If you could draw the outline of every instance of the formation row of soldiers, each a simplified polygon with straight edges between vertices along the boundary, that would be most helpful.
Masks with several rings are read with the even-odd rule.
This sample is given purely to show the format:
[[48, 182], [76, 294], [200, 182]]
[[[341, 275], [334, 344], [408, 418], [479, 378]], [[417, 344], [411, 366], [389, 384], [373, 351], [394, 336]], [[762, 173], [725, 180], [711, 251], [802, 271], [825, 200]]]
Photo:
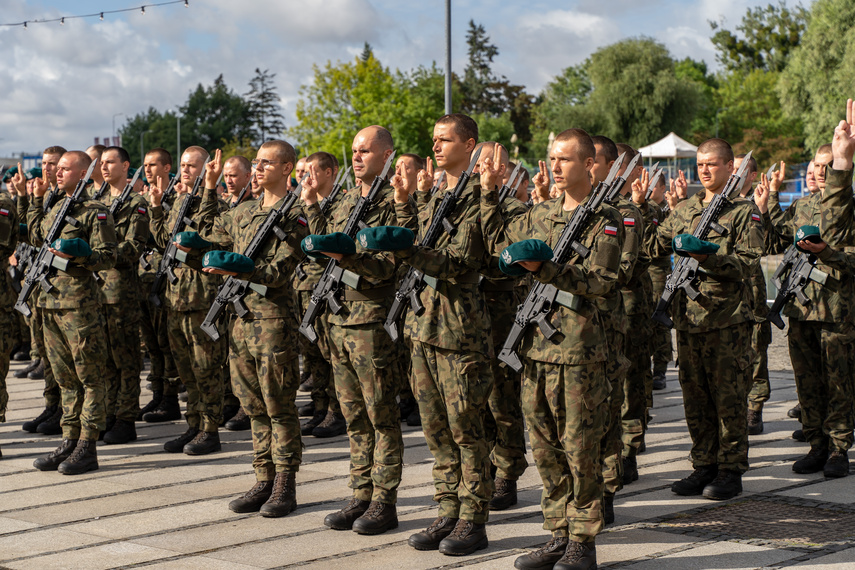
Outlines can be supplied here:
[[[697, 149], [702, 192], [687, 198], [682, 174], [670, 187], [638, 166], [614, 162], [635, 157], [635, 149], [573, 128], [559, 134], [535, 177], [530, 201], [523, 191], [498, 200], [511, 175], [506, 151], [496, 143], [478, 143], [478, 127], [471, 118], [456, 113], [439, 118], [433, 131], [434, 162], [405, 154], [389, 178], [384, 172], [395, 150], [392, 135], [380, 126], [367, 127], [354, 137], [352, 166], [358, 186], [333, 198], [339, 166], [331, 155], [317, 152], [304, 160], [298, 190], [290, 186], [297, 159], [293, 146], [279, 139], [262, 144], [253, 163], [190, 146], [182, 155], [174, 195], [169, 184], [171, 156], [160, 148], [147, 154], [144, 166], [149, 188], [111, 211], [128, 181], [129, 158], [124, 149], [109, 146], [97, 155], [107, 190], [99, 201], [93, 188], [70, 208], [60, 239], [44, 246], [64, 262], [51, 272], [52, 290], [37, 293], [30, 323], [35, 343], [58, 385], [61, 403], [46, 389], [45, 421], [59, 409], [63, 443], [34, 467], [74, 475], [98, 468], [96, 442], [102, 433], [105, 444], [133, 441], [140, 410], [139, 329], [152, 360], [153, 418], [178, 419], [177, 380], [187, 388], [187, 432], [164, 445], [166, 451], [202, 454], [219, 450], [227, 358], [231, 388], [251, 426], [256, 484], [228, 508], [275, 518], [296, 509], [296, 475], [302, 458], [301, 435], [344, 424], [350, 443], [350, 501], [323, 521], [332, 529], [375, 535], [398, 527], [396, 501], [403, 468], [400, 402], [413, 398], [431, 455], [438, 518], [408, 539], [412, 548], [462, 556], [487, 547], [488, 512], [516, 504], [516, 482], [526, 468], [524, 428], [543, 484], [542, 509], [549, 542], [515, 561], [518, 568], [596, 568], [595, 536], [614, 518], [614, 494], [638, 477], [635, 457], [642, 449], [655, 379], [661, 388], [670, 351], [670, 330], [651, 321], [654, 301], [663, 291], [672, 253], [698, 261], [697, 297], [679, 294], [671, 307], [694, 471], [671, 487], [676, 494], [728, 500], [741, 492], [741, 475], [748, 469], [748, 430], [762, 430], [761, 405], [770, 396], [762, 357], [770, 336], [758, 276], [760, 255], [779, 251], [815, 226], [815, 239], [796, 242], [830, 278], [803, 289], [811, 303], [786, 305], [803, 432], [812, 449], [793, 469], [845, 476], [852, 436], [852, 368], [846, 344], [852, 334], [850, 241], [855, 240], [855, 208], [851, 191], [855, 112], [851, 100], [831, 146], [818, 151], [812, 168], [819, 191], [783, 212], [774, 200], [784, 174], [761, 175], [752, 199], [728, 200], [705, 240], [689, 240], [709, 203], [733, 178], [736, 159], [726, 141], [711, 138]], [[45, 152], [42, 178], [27, 184], [20, 171], [8, 183], [17, 198], [0, 197], [0, 244], [3, 263], [14, 251], [25, 212], [27, 241], [40, 248], [63, 203], [44, 208], [49, 191], [70, 196], [93, 161], [84, 151]], [[520, 344], [521, 376], [497, 360], [524, 295], [536, 284], [555, 286], [555, 302], [542, 310], [549, 327], [528, 326]], [[403, 343], [392, 342], [386, 320], [402, 275], [417, 270], [427, 286], [416, 294], [422, 310], [409, 310], [403, 320]], [[574, 216], [615, 177], [624, 182], [621, 192], [592, 211], [577, 235], [571, 256], [559, 263], [551, 255]], [[206, 334], [203, 326], [225, 278], [247, 283], [242, 309], [226, 315], [223, 334]], [[298, 341], [298, 324], [309, 306], [318, 303], [317, 288], [332, 266], [345, 274], [326, 312], [313, 322], [317, 342]], [[295, 402], [300, 379], [297, 346], [313, 382], [312, 417], [301, 427]], [[180, 261], [160, 298], [138, 262], [157, 269], [172, 247]], [[251, 183], [254, 197], [231, 207], [216, 189], [222, 174], [233, 196]], [[2, 331], [16, 329], [11, 283], [2, 293]], [[739, 186], [747, 195], [758, 170], [748, 157]], [[277, 231], [259, 244], [255, 238], [275, 210]], [[13, 338], [4, 334], [0, 375], [5, 378]], [[426, 246], [440, 214], [445, 228]]]

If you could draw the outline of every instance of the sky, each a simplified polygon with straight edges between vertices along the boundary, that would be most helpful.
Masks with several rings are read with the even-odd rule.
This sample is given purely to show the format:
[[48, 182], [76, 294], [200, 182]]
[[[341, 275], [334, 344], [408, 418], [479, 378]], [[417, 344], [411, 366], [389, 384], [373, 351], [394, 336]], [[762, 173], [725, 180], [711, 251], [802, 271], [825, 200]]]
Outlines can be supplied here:
[[[445, 1], [437, 0], [189, 0], [189, 9], [180, 4], [151, 6], [161, 0], [150, 0], [144, 16], [139, 10], [99, 17], [14, 27], [0, 26], [0, 85], [4, 94], [0, 106], [0, 157], [39, 152], [54, 143], [69, 148], [84, 148], [122, 125], [125, 120], [152, 107], [164, 112], [184, 103], [190, 91], [200, 83], [207, 86], [220, 74], [235, 92], [244, 94], [257, 67], [273, 72], [287, 127], [294, 124], [300, 85], [312, 82], [312, 64], [353, 60], [368, 41], [384, 67], [407, 70], [436, 61], [441, 68], [445, 60]], [[749, 7], [765, 5], [775, 0], [535, 0], [521, 1], [452, 0], [452, 69], [461, 74], [467, 61], [465, 35], [470, 19], [482, 25], [499, 51], [492, 70], [535, 94], [566, 67], [580, 63], [598, 48], [629, 37], [649, 36], [664, 44], [675, 58], [692, 57], [717, 69], [709, 21], [723, 21], [726, 28], [733, 30]], [[3, 0], [0, 24], [140, 7], [147, 0]]]

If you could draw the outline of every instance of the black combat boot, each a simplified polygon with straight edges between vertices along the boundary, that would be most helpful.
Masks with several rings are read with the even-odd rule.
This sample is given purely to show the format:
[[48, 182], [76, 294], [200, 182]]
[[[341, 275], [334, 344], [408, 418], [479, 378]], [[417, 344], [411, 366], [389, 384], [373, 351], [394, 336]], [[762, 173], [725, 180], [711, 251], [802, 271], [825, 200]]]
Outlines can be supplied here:
[[807, 442], [806, 438], [802, 429], [797, 429], [792, 433], [791, 437], [795, 440], [801, 442]]
[[317, 411], [312, 418], [305, 422], [301, 427], [301, 435], [312, 435], [313, 431], [317, 427], [323, 422], [327, 415], [327, 411]]
[[137, 417], [137, 421], [144, 421], [143, 416], [150, 412], [155, 411], [161, 403], [163, 399], [163, 390], [156, 390], [152, 392], [152, 400], [145, 405], [140, 411]]
[[304, 392], [311, 392], [313, 388], [313, 377], [309, 371], [303, 371], [300, 376], [300, 384], [297, 391]]
[[262, 516], [271, 518], [282, 517], [287, 515], [296, 509], [296, 488], [295, 473], [291, 472], [287, 473], [281, 472], [275, 475], [272, 492], [270, 497], [261, 507], [259, 512]]
[[742, 487], [741, 474], [736, 471], [720, 469], [715, 479], [706, 486], [703, 491], [703, 497], [714, 500], [727, 500], [735, 497], [742, 493]]
[[35, 370], [41, 363], [41, 359], [36, 359], [31, 361], [30, 365], [23, 369], [14, 372], [13, 376], [16, 378], [27, 378], [29, 373]]
[[528, 554], [518, 557], [514, 563], [515, 568], [522, 570], [531, 570], [552, 569], [555, 564], [564, 556], [569, 541], [568, 537], [562, 536], [555, 536], [544, 546]]
[[603, 496], [603, 514], [604, 524], [607, 525], [613, 524], [615, 519], [614, 504], [614, 494], [605, 492]]
[[652, 390], [664, 390], [667, 386], [666, 376], [665, 373], [657, 373], [653, 375]]
[[81, 438], [78, 442], [76, 447], [70, 457], [69, 457], [58, 466], [58, 471], [63, 474], [71, 475], [75, 475], [99, 469], [97, 457], [96, 444], [96, 440], [89, 440]]
[[270, 498], [273, 488], [273, 481], [257, 481], [255, 485], [245, 494], [229, 503], [228, 508], [235, 513], [243, 513], [258, 512], [262, 505]]
[[789, 418], [798, 419], [800, 418], [801, 408], [801, 406], [798, 402], [794, 407], [788, 410], [787, 415]]
[[439, 547], [440, 553], [452, 556], [462, 556], [471, 554], [478, 550], [487, 548], [488, 542], [486, 531], [485, 524], [459, 519], [452, 532], [440, 542]]
[[564, 556], [553, 566], [554, 570], [596, 570], [597, 566], [596, 555], [596, 548], [594, 542], [581, 542], [569, 541]]
[[808, 454], [794, 463], [792, 468], [795, 473], [804, 474], [809, 474], [818, 472], [823, 470], [828, 458], [828, 450], [826, 446], [818, 446], [812, 445]]
[[748, 435], [757, 435], [762, 433], [764, 428], [762, 417], [762, 410], [753, 410], [749, 409], [747, 413], [748, 431]]
[[382, 534], [387, 531], [398, 527], [398, 522], [396, 508], [395, 504], [387, 504], [376, 501], [372, 501], [369, 507], [364, 514], [353, 522], [352, 528], [357, 534], [372, 535]]
[[442, 540], [451, 534], [459, 520], [458, 518], [442, 517], [437, 517], [426, 530], [410, 536], [408, 540], [408, 544], [415, 549], [424, 551], [431, 550], [437, 550]]
[[55, 471], [62, 462], [72, 455], [78, 443], [78, 439], [63, 439], [59, 447], [55, 450], [45, 457], [36, 459], [33, 464], [36, 469], [43, 471]]
[[199, 431], [193, 440], [187, 443], [183, 448], [183, 452], [188, 455], [203, 455], [218, 451], [221, 451], [221, 443], [219, 437], [218, 431], [213, 432]]
[[337, 436], [346, 433], [346, 422], [344, 416], [339, 412], [335, 412], [329, 410], [325, 418], [318, 426], [313, 429], [312, 434], [314, 437], [325, 438]]
[[172, 453], [178, 453], [183, 452], [184, 446], [193, 440], [199, 432], [199, 429], [194, 427], [189, 427], [186, 432], [177, 438], [169, 441], [164, 444], [164, 451]]
[[37, 429], [40, 424], [50, 418], [60, 406], [47, 406], [37, 417], [32, 420], [22, 423], [22, 430], [31, 433], [37, 433]]
[[402, 421], [406, 421], [409, 416], [415, 411], [418, 412], [418, 404], [414, 398], [401, 398], [399, 404], [400, 416]]
[[164, 394], [160, 403], [155, 409], [143, 415], [143, 421], [150, 423], [156, 423], [177, 420], [181, 418], [180, 406], [177, 395], [166, 395]]
[[327, 515], [324, 520], [324, 525], [335, 530], [351, 530], [355, 520], [362, 516], [368, 509], [371, 504], [369, 501], [352, 498], [349, 502], [343, 509]]
[[135, 425], [133, 422], [117, 419], [113, 426], [109, 431], [105, 433], [103, 440], [106, 444], [122, 444], [137, 440], [137, 434], [135, 429]]
[[242, 431], [249, 430], [251, 426], [251, 420], [242, 407], [241, 407], [233, 417], [225, 423], [225, 428], [230, 431]]
[[[300, 417], [312, 417], [318, 413], [315, 409], [315, 405], [313, 401], [311, 401], [306, 404], [297, 407], [298, 415]], [[326, 410], [323, 410], [324, 415], [326, 414]]]
[[627, 485], [639, 479], [639, 475], [637, 465], [637, 459], [635, 455], [631, 455], [629, 456], [623, 457], [623, 484]]
[[44, 360], [40, 359], [36, 367], [27, 374], [27, 378], [35, 380], [44, 379], [45, 375], [45, 369]]
[[28, 342], [21, 345], [11, 356], [11, 360], [16, 361], [29, 361], [30, 359], [31, 344]]
[[419, 427], [422, 425], [421, 421], [420, 412], [417, 406], [410, 414], [406, 419], [407, 425], [413, 427]]
[[847, 476], [849, 473], [849, 463], [847, 451], [839, 450], [833, 450], [829, 456], [823, 469], [824, 476], [830, 478], [839, 478]]
[[498, 511], [505, 510], [512, 506], [517, 504], [518, 500], [517, 493], [517, 481], [498, 477], [495, 480], [495, 490], [489, 503], [489, 509], [492, 511]]
[[98, 441], [102, 441], [106, 433], [112, 430], [116, 422], [116, 415], [108, 415], [106, 418], [106, 425], [105, 429], [99, 433]]
[[675, 494], [686, 496], [701, 495], [705, 487], [715, 479], [718, 473], [718, 469], [717, 465], [697, 467], [689, 476], [672, 484], [671, 489]]
[[221, 427], [225, 425], [225, 423], [234, 417], [238, 413], [240, 409], [240, 405], [229, 404], [223, 406], [222, 418], [223, 418], [220, 424]]
[[39, 424], [36, 429], [37, 432], [44, 435], [58, 435], [62, 434], [61, 421], [63, 411], [61, 406], [57, 406], [57, 408], [51, 416]]

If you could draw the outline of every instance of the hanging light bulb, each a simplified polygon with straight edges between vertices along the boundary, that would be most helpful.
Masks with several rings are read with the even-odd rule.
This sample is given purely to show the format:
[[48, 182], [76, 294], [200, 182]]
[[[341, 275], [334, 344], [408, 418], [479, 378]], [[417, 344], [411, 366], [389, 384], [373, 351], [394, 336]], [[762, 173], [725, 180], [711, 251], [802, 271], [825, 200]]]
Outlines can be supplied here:
[[24, 29], [27, 29], [27, 21], [24, 21], [23, 24]]
[[184, 6], [185, 8], [189, 8], [189, 0], [184, 0]]
[[64, 23], [65, 18], [63, 16], [60, 21], [60, 24], [63, 25], [64, 25], [65, 21]]
[[145, 15], [145, 6], [141, 6], [141, 15]]
[[100, 14], [100, 20], [103, 21], [104, 19], [104, 14], [102, 11]]

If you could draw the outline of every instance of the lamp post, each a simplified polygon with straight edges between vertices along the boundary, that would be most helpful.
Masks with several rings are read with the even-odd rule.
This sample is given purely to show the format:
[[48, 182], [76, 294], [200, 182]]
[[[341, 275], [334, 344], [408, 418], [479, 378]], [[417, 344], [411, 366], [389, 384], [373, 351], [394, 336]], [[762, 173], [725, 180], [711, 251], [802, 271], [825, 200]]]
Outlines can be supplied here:
[[445, 82], [445, 114], [452, 114], [452, 94], [451, 90], [452, 84], [451, 53], [451, 0], [446, 0], [446, 59]]

